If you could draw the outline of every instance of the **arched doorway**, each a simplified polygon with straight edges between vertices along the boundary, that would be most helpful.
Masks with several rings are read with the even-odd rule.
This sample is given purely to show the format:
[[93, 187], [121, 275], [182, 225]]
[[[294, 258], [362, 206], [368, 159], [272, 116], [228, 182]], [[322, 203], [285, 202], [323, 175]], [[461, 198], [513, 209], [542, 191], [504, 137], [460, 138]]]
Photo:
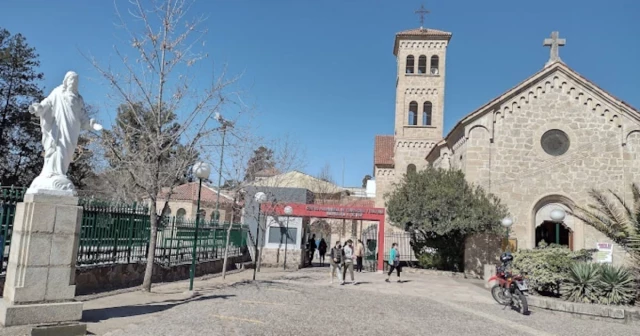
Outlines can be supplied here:
[[[536, 208], [534, 214], [535, 235], [534, 246], [537, 247], [543, 242], [547, 245], [552, 244], [566, 246], [571, 250], [575, 249], [573, 240], [574, 232], [574, 226], [573, 217], [568, 215], [570, 209], [567, 204], [573, 204], [568, 198], [560, 196], [549, 196], [539, 202]], [[561, 209], [565, 211], [566, 216], [562, 222], [555, 222], [551, 220], [551, 212], [556, 209]]]

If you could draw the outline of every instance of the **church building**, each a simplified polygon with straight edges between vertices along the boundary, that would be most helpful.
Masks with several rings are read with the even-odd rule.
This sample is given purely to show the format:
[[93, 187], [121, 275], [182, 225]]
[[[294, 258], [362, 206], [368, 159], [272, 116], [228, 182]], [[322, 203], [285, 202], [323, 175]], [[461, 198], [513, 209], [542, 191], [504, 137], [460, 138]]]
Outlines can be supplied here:
[[[443, 127], [447, 50], [452, 34], [434, 29], [420, 28], [396, 33], [393, 52], [397, 59], [397, 74], [394, 135], [379, 135], [375, 137], [374, 158], [374, 174], [376, 186], [375, 206], [385, 207], [384, 195], [407, 172], [423, 169], [429, 165], [446, 169], [461, 169], [469, 181], [498, 196], [509, 209], [513, 223], [510, 236], [516, 239], [517, 249], [534, 248], [543, 240], [547, 243], [559, 242], [573, 249], [596, 248], [596, 244], [611, 242], [603, 234], [567, 214], [561, 224], [550, 220], [550, 212], [556, 209], [568, 210], [575, 205], [585, 206], [591, 202], [589, 194], [590, 189], [611, 190], [631, 200], [631, 182], [640, 182], [640, 111], [607, 92], [572, 69], [559, 58], [559, 48], [566, 43], [555, 31], [543, 43], [550, 48], [550, 58], [539, 71], [464, 117], [443, 137]], [[613, 262], [618, 263], [625, 258], [620, 247], [613, 245]]]

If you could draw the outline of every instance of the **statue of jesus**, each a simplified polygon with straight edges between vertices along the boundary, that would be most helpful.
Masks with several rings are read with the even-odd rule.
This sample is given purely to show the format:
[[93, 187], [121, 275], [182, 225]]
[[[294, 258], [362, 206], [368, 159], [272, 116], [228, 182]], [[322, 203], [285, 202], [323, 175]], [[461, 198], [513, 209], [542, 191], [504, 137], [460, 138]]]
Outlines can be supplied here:
[[29, 112], [39, 117], [42, 134], [42, 144], [44, 148], [44, 165], [40, 174], [32, 183], [27, 193], [46, 192], [64, 195], [75, 195], [75, 189], [73, 184], [67, 177], [67, 172], [77, 146], [80, 130], [90, 130], [101, 131], [103, 127], [88, 117], [82, 96], [78, 93], [78, 74], [70, 70], [65, 76], [62, 84], [54, 89], [49, 96], [39, 103], [35, 103], [29, 107]]

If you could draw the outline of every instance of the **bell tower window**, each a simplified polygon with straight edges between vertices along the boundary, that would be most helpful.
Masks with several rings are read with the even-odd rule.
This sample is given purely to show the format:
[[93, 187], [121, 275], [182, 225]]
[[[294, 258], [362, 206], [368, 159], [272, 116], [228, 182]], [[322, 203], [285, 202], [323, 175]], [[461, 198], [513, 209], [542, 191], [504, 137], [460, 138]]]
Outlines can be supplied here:
[[424, 55], [420, 55], [422, 56], [419, 56], [418, 70], [418, 74], [426, 74], [427, 72], [427, 57]]
[[439, 57], [436, 55], [435, 55], [431, 57], [430, 68], [430, 74], [434, 75], [438, 75], [439, 73]]
[[413, 55], [409, 55], [406, 59], [406, 73], [409, 74], [413, 74], [414, 72], [414, 66], [415, 60]]
[[423, 103], [423, 117], [422, 124], [426, 126], [432, 125], [432, 103], [428, 101]]
[[417, 102], [413, 101], [409, 104], [409, 109], [408, 118], [409, 116], [408, 124], [411, 125], [417, 125], [418, 115], [417, 116], [418, 106]]

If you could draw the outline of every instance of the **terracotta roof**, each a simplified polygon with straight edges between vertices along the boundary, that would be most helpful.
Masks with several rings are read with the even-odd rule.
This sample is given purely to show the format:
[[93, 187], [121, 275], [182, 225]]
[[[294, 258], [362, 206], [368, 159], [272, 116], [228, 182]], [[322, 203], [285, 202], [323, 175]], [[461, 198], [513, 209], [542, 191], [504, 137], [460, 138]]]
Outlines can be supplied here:
[[[198, 197], [198, 190], [199, 182], [191, 182], [181, 185], [177, 186], [173, 189], [173, 193], [170, 198], [170, 200], [176, 200], [197, 201]], [[201, 202], [210, 203], [215, 203], [217, 200], [217, 194], [216, 190], [210, 187], [203, 185], [201, 193]], [[228, 196], [223, 193], [220, 193], [220, 203], [231, 203], [232, 199]], [[167, 190], [163, 190], [159, 196], [159, 198], [163, 198], [166, 196]]]
[[379, 165], [384, 166], [393, 166], [394, 164], [393, 158], [394, 152], [394, 145], [395, 143], [394, 136], [390, 135], [378, 135], [375, 137], [374, 148], [374, 167]]
[[403, 31], [396, 33], [394, 41], [394, 45], [393, 54], [397, 55], [399, 44], [399, 40], [404, 39], [429, 40], [444, 40], [448, 41], [452, 38], [452, 33], [434, 29], [426, 28], [417, 28]]

